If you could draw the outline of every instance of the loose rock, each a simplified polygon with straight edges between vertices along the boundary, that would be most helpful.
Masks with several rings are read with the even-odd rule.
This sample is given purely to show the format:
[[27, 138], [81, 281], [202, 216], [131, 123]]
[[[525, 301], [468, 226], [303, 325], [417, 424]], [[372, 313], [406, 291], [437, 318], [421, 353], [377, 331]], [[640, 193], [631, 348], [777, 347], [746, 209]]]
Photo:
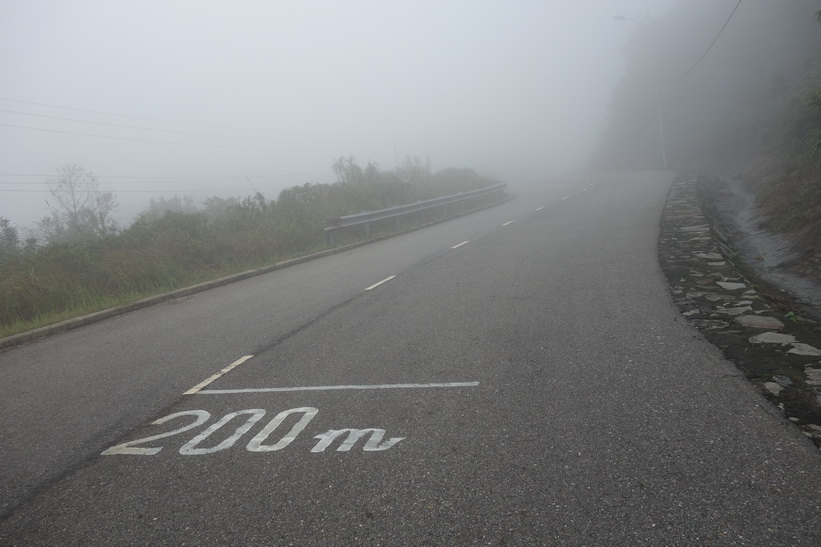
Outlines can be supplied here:
[[747, 288], [747, 285], [743, 283], [725, 282], [716, 282], [718, 285], [726, 290], [733, 291], [741, 289]]
[[781, 386], [785, 388], [793, 384], [792, 380], [788, 377], [783, 375], [777, 375], [773, 377], [773, 380]]
[[788, 351], [789, 354], [793, 354], [801, 356], [816, 356], [821, 357], [821, 350], [812, 346], [808, 344], [800, 343], [794, 342], [796, 343], [792, 343], [793, 347], [792, 349]]
[[745, 327], [773, 330], [780, 330], [784, 328], [784, 324], [776, 318], [765, 316], [744, 315], [736, 318], [735, 321], [739, 324]]
[[744, 307], [720, 308], [716, 308], [716, 313], [730, 315], [740, 315], [752, 311], [752, 308], [748, 306], [742, 306]]
[[750, 343], [757, 344], [765, 343], [770, 344], [780, 344], [784, 345], [794, 343], [795, 341], [795, 336], [772, 332], [766, 332], [749, 338]]
[[813, 386], [821, 386], [821, 368], [814, 368], [811, 366], [806, 366], [805, 369], [805, 373], [807, 377], [806, 383]]

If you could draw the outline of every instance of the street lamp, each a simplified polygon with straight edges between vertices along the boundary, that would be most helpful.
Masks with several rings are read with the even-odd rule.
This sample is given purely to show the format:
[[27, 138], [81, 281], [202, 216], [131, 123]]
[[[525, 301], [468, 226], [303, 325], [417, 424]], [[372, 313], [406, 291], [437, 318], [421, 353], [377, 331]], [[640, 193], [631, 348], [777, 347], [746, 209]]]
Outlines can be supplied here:
[[[667, 169], [666, 151], [665, 146], [664, 129], [662, 113], [660, 86], [656, 56], [654, 54], [652, 66], [655, 88], [655, 92], [658, 124], [659, 128], [660, 146], [661, 157], [663, 168]], [[658, 42], [654, 25], [654, 20], [648, 15], [644, 18], [630, 18], [619, 15], [613, 16], [616, 21], [629, 21], [636, 22], [640, 24], [646, 25], [650, 28], [653, 39], [657, 44]]]

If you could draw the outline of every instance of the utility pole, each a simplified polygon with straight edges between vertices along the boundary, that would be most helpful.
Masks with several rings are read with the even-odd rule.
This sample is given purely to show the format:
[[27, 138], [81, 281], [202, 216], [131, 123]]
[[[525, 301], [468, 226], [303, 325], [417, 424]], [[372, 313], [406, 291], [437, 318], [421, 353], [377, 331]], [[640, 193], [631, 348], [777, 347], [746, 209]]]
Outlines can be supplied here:
[[649, 9], [645, 18], [628, 18], [617, 14], [614, 19], [620, 21], [632, 21], [649, 27], [655, 47], [655, 50], [652, 61], [652, 68], [655, 91], [656, 113], [658, 122], [661, 162], [663, 168], [667, 170], [667, 165], [665, 141], [660, 84], [659, 71], [657, 54], [659, 42], [655, 25], [655, 20], [649, 15]]

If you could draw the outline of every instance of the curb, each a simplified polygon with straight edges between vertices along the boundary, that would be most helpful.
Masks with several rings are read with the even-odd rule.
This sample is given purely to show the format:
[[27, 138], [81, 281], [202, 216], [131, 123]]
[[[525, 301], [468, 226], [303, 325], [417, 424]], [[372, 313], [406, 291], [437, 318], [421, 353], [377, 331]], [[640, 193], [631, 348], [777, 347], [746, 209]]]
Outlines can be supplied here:
[[132, 303], [103, 310], [82, 316], [65, 320], [51, 325], [5, 337], [0, 339], [0, 350], [20, 345], [51, 335], [63, 332], [169, 301], [212, 289], [303, 263], [395, 237], [426, 228], [502, 204], [514, 198], [508, 195], [502, 200], [446, 218], [356, 242], [275, 263], [270, 265], [227, 276], [136, 301]]

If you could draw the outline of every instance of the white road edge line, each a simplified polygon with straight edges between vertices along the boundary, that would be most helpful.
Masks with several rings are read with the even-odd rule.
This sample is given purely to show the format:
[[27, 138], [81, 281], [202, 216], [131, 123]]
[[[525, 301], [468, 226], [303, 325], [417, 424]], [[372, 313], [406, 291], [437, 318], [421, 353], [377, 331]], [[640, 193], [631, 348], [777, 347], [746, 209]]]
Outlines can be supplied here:
[[516, 222], [512, 220], [507, 222], [506, 222], [502, 224], [503, 227], [513, 223]]
[[536, 211], [540, 211], [544, 209], [544, 206], [541, 206], [536, 209], [534, 210]]
[[182, 394], [185, 395], [192, 395], [200, 392], [203, 388], [246, 361], [254, 356], [252, 355], [245, 355], [210, 377]]
[[426, 388], [446, 388], [475, 387], [479, 385], [478, 381], [474, 382], [433, 383], [421, 384], [394, 384], [372, 385], [348, 385], [326, 386], [287, 387], [277, 388], [263, 388], [202, 390], [197, 393], [204, 395], [229, 394], [260, 393], [307, 391], [353, 390], [403, 389]]
[[396, 276], [397, 275], [392, 275], [385, 279], [374, 284], [370, 286], [363, 290], [367, 291], [371, 290], [395, 278]]
[[455, 249], [460, 247], [470, 242], [468, 241], [470, 240], [466, 240], [456, 245], [451, 247], [451, 249]]

